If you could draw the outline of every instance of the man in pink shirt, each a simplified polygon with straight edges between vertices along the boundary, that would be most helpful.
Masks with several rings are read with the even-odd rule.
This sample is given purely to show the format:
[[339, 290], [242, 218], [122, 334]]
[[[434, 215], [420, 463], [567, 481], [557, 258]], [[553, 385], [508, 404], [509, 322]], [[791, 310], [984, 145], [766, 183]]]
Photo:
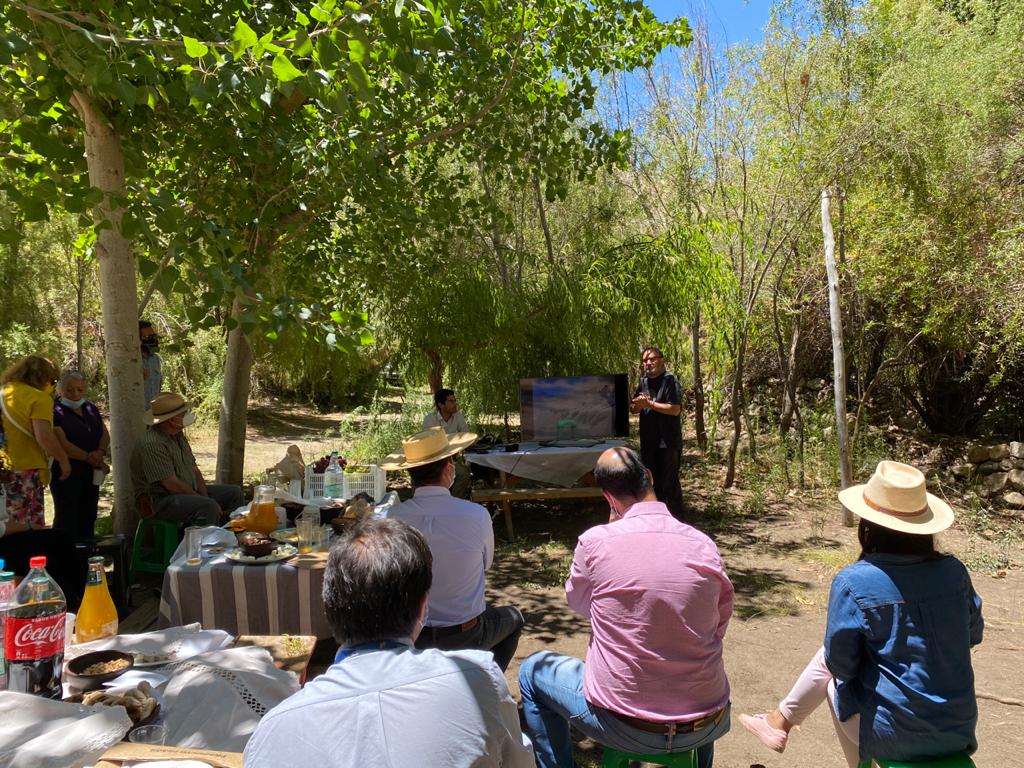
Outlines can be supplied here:
[[520, 667], [519, 679], [527, 728], [541, 768], [574, 768], [569, 723], [597, 742], [625, 751], [652, 754], [697, 749], [700, 768], [711, 768], [714, 742], [729, 730], [729, 688], [722, 657], [722, 643], [733, 606], [734, 591], [714, 542], [696, 529], [675, 519], [655, 496], [650, 472], [630, 448], [611, 448], [601, 455], [594, 473], [611, 510], [609, 523], [589, 529], [579, 539], [566, 588], [568, 605], [591, 621], [592, 633], [585, 662], [546, 651], [531, 655]]

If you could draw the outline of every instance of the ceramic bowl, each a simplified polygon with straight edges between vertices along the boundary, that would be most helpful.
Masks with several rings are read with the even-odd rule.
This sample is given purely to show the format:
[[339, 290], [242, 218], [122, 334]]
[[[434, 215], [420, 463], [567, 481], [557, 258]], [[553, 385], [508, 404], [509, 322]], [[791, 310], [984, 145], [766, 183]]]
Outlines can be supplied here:
[[[69, 661], [65, 666], [65, 680], [71, 686], [82, 691], [89, 691], [101, 688], [105, 682], [112, 680], [130, 670], [134, 665], [134, 657], [130, 654], [114, 650], [102, 650], [84, 654]], [[121, 668], [114, 671], [97, 674], [85, 674], [85, 670], [94, 665], [114, 661], [123, 660]]]

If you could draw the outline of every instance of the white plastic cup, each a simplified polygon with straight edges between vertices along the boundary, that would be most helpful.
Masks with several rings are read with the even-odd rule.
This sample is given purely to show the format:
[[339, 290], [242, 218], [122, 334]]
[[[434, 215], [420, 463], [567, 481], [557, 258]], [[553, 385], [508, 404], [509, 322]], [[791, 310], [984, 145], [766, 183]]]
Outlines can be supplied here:
[[76, 614], [71, 612], [67, 612], [65, 622], [65, 646], [66, 648], [74, 644], [74, 632], [76, 621]]
[[106, 474], [105, 470], [98, 468], [93, 469], [92, 483], [97, 486], [101, 486], [105, 480]]

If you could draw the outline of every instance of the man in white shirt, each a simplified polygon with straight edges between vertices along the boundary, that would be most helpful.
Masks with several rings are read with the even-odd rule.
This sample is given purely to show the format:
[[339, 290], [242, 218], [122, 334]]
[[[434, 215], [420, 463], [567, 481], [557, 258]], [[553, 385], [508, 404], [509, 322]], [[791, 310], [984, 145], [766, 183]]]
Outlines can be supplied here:
[[423, 624], [431, 581], [431, 552], [422, 535], [397, 520], [369, 520], [348, 531], [331, 550], [324, 576], [323, 597], [327, 618], [341, 647], [331, 668], [263, 716], [244, 751], [245, 768], [353, 768], [367, 766], [423, 766], [535, 768], [532, 748], [521, 732], [516, 706], [503, 675], [488, 654], [478, 651], [413, 650], [412, 644]]
[[[453, 389], [441, 388], [435, 392], [434, 399], [435, 407], [433, 411], [425, 415], [423, 421], [423, 430], [427, 430], [433, 427], [441, 427], [449, 435], [470, 432], [469, 427], [464, 415], [460, 410]], [[460, 456], [455, 462], [455, 480], [451, 488], [451, 494], [456, 497], [463, 498], [468, 498], [472, 480], [469, 468]]]
[[477, 440], [474, 433], [447, 435], [442, 428], [435, 427], [404, 439], [402, 452], [390, 455], [380, 465], [387, 470], [408, 470], [415, 491], [413, 497], [393, 507], [388, 515], [406, 522], [421, 532], [429, 543], [433, 556], [433, 586], [428, 603], [426, 624], [416, 644], [418, 648], [471, 649], [492, 650], [497, 664], [504, 672], [514, 656], [524, 622], [521, 612], [513, 606], [487, 606], [484, 595], [486, 572], [493, 562], [494, 542], [491, 518], [483, 506], [452, 496], [449, 490], [455, 476], [453, 456]]

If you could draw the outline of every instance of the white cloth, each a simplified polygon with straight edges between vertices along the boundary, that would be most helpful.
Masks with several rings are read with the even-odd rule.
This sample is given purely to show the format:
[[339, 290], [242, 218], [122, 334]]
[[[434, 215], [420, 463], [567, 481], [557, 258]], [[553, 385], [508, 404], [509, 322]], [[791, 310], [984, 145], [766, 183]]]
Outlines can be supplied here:
[[469, 426], [464, 416], [461, 411], [456, 411], [449, 420], [445, 421], [436, 407], [433, 411], [425, 415], [423, 421], [423, 429], [426, 430], [435, 427], [440, 427], [444, 429], [447, 434], [453, 434], [461, 432], [469, 432]]
[[93, 764], [100, 755], [123, 738], [133, 724], [123, 707], [88, 706], [7, 691], [0, 691], [0, 766], [7, 768], [74, 768]]
[[485, 453], [465, 453], [466, 460], [471, 463], [492, 468], [520, 477], [552, 485], [571, 487], [582, 476], [593, 469], [600, 454], [609, 448], [624, 445], [622, 440], [607, 440], [590, 447], [547, 447], [534, 443], [521, 443], [518, 451], [506, 452], [502, 449]]
[[[237, 536], [233, 531], [222, 528], [218, 526], [207, 526], [202, 529], [201, 540], [201, 547], [218, 546], [229, 549], [237, 546]], [[183, 539], [179, 544], [171, 558], [171, 562], [175, 562], [180, 559], [185, 557], [187, 553], [187, 543]], [[284, 509], [280, 508], [283, 514]]]
[[112, 649], [151, 656], [170, 656], [173, 661], [180, 661], [196, 655], [220, 649], [230, 644], [233, 639], [231, 635], [221, 630], [202, 630], [198, 623], [184, 626], [177, 626], [146, 633], [117, 635], [88, 643], [70, 646], [67, 652], [67, 660], [91, 651]]
[[469, 651], [411, 650], [407, 645], [399, 649], [359, 651], [337, 663], [263, 718], [245, 749], [244, 764], [247, 768], [302, 766], [321, 768], [406, 768], [416, 766], [455, 768], [535, 768], [530, 742], [521, 734], [516, 707], [504, 677], [489, 652]]
[[269, 652], [261, 647], [243, 647], [205, 653], [168, 667], [170, 678], [163, 692], [164, 706], [160, 720], [168, 729], [167, 744], [173, 746], [238, 752], [242, 750], [263, 715], [299, 690], [298, 675], [277, 669]]
[[490, 517], [483, 506], [452, 496], [447, 489], [436, 486], [416, 488], [413, 498], [392, 507], [387, 517], [404, 521], [421, 532], [429, 544], [433, 558], [432, 585], [429, 595], [426, 622], [428, 626], [441, 627], [464, 623], [480, 615], [486, 607], [484, 592], [486, 571], [492, 565], [494, 549], [493, 529]]

